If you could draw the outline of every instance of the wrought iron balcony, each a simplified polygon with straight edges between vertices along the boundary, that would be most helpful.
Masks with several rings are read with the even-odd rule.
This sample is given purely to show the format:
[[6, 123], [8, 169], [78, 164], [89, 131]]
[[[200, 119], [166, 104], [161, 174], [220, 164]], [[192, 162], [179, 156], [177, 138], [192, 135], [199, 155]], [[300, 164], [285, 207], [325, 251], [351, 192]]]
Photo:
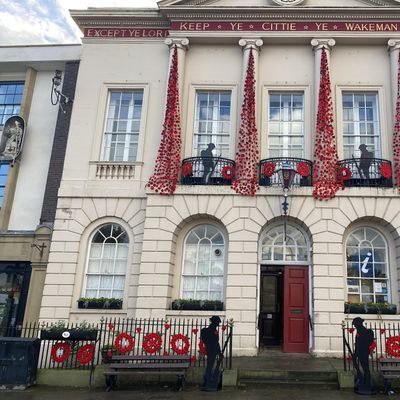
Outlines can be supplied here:
[[339, 161], [338, 170], [339, 179], [343, 181], [344, 186], [349, 187], [393, 187], [392, 174], [392, 166], [390, 161], [382, 159], [372, 158], [353, 158]]
[[289, 168], [294, 170], [298, 173], [295, 176], [293, 183], [294, 186], [312, 186], [312, 162], [309, 160], [299, 158], [283, 157], [273, 158], [265, 159], [260, 161], [260, 178], [259, 183], [263, 186], [271, 186], [280, 184], [278, 175], [278, 171], [283, 168]]
[[192, 157], [183, 160], [181, 170], [181, 185], [229, 185], [231, 184], [235, 174], [235, 162], [229, 159], [218, 157]]

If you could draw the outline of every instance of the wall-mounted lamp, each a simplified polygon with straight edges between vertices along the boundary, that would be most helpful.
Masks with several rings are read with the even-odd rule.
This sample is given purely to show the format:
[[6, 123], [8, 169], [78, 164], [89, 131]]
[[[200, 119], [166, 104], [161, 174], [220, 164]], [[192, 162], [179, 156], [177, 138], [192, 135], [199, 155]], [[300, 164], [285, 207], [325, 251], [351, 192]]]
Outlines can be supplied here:
[[74, 100], [64, 94], [59, 90], [59, 88], [62, 82], [62, 71], [56, 69], [54, 77], [52, 78], [51, 99], [51, 103], [54, 105], [60, 104], [59, 105], [63, 113], [67, 112], [63, 109], [63, 105], [71, 104]]
[[292, 186], [295, 176], [297, 172], [293, 169], [289, 167], [282, 166], [282, 168], [277, 171], [280, 186], [283, 188], [284, 194], [284, 200], [282, 206], [284, 217], [284, 240], [286, 243], [286, 236], [287, 228], [286, 226], [287, 222], [287, 218], [286, 218], [288, 210], [289, 205], [288, 200], [288, 193]]

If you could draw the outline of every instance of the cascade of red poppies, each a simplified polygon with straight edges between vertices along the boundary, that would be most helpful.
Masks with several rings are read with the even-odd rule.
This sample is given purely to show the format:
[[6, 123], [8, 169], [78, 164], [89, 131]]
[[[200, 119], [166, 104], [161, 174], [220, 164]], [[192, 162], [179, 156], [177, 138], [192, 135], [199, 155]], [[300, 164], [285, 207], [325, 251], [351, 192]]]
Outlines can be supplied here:
[[397, 93], [396, 112], [394, 129], [393, 136], [393, 146], [394, 168], [394, 173], [396, 181], [397, 187], [400, 188], [400, 53], [399, 51], [398, 68], [398, 88]]
[[239, 140], [236, 155], [236, 179], [232, 185], [233, 189], [238, 193], [244, 195], [254, 196], [259, 186], [257, 179], [257, 169], [259, 156], [258, 143], [258, 137], [255, 120], [255, 89], [254, 66], [254, 58], [252, 49], [250, 49], [248, 64], [244, 88], [244, 95], [241, 116], [241, 123], [239, 133]]
[[333, 106], [332, 104], [330, 78], [326, 51], [324, 47], [322, 50], [320, 76], [319, 100], [317, 117], [313, 169], [313, 187], [314, 185], [313, 196], [319, 200], [327, 200], [334, 197], [338, 189], [344, 187], [338, 180], [338, 158], [336, 146], [336, 142], [333, 125]]
[[174, 193], [178, 179], [181, 160], [181, 135], [180, 120], [179, 97], [178, 74], [178, 59], [177, 48], [175, 45], [169, 74], [167, 98], [166, 108], [160, 145], [153, 175], [149, 178], [148, 186], [153, 190], [163, 195], [169, 195]]

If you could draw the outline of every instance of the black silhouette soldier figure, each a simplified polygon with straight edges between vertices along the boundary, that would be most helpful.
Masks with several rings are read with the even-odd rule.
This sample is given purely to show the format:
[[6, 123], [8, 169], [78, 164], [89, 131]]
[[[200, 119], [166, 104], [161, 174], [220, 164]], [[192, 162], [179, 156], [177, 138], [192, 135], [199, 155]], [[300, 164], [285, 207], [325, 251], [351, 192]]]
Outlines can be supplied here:
[[203, 328], [201, 331], [200, 337], [204, 344], [207, 355], [207, 361], [205, 374], [204, 379], [204, 384], [201, 390], [208, 391], [217, 391], [219, 387], [220, 379], [219, 362], [216, 363], [217, 358], [222, 360], [221, 348], [220, 348], [218, 332], [217, 330], [218, 326], [221, 322], [220, 316], [212, 316], [210, 319], [210, 324], [207, 328]]
[[359, 149], [361, 152], [361, 154], [359, 168], [360, 177], [363, 178], [363, 174], [365, 179], [370, 179], [370, 175], [369, 172], [372, 161], [373, 155], [373, 153], [367, 150], [367, 146], [364, 144], [360, 144]]
[[201, 156], [204, 169], [203, 179], [205, 183], [207, 183], [213, 172], [215, 167], [213, 157], [213, 150], [215, 149], [215, 145], [213, 143], [209, 143], [207, 149], [201, 151]]
[[357, 375], [354, 391], [358, 394], [369, 395], [373, 394], [371, 376], [369, 366], [369, 359], [370, 347], [374, 340], [374, 334], [372, 330], [363, 326], [364, 319], [357, 317], [353, 319], [352, 325], [356, 328], [357, 332], [353, 357], [353, 362]]

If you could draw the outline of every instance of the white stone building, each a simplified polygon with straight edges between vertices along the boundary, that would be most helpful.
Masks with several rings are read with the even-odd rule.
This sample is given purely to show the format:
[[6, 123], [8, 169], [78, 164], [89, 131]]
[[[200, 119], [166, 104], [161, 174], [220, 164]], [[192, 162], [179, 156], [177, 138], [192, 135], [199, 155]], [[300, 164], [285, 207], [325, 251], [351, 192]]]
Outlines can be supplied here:
[[[157, 9], [93, 9], [72, 12], [72, 16], [85, 34], [64, 170], [58, 197], [58, 205], [40, 314], [42, 320], [97, 321], [103, 315], [126, 317], [205, 317], [211, 312], [171, 310], [173, 299], [222, 300], [224, 305], [219, 315], [234, 319], [234, 350], [236, 354], [256, 354], [261, 343], [283, 345], [284, 351], [337, 355], [342, 351], [341, 322], [352, 315], [344, 314], [344, 302], [399, 304], [398, 261], [400, 254], [400, 198], [393, 179], [381, 177], [381, 166], [393, 161], [392, 140], [398, 85], [398, 57], [400, 45], [400, 3], [394, 0], [201, 0], [160, 0]], [[314, 200], [312, 182], [297, 175], [288, 199], [289, 205], [284, 242], [283, 190], [275, 185], [277, 177], [265, 174], [265, 163], [273, 163], [278, 170], [288, 161], [293, 169], [313, 158], [322, 48], [328, 53], [338, 157], [341, 164], [352, 172], [346, 188], [327, 201]], [[155, 164], [163, 121], [170, 61], [176, 44], [178, 56], [182, 141], [181, 160], [191, 158], [189, 172], [183, 174], [173, 196], [160, 195], [146, 186]], [[231, 188], [229, 179], [221, 178], [222, 168], [235, 160], [245, 77], [251, 48], [254, 56], [256, 87], [255, 106], [261, 164], [259, 177], [261, 185], [255, 196], [241, 196]], [[80, 309], [77, 300], [82, 297], [123, 298], [121, 310]], [[208, 167], [200, 156], [210, 142], [214, 144], [210, 175], [204, 176]], [[362, 143], [372, 153], [363, 167]], [[391, 320], [398, 316], [386, 315], [379, 318]], [[377, 315], [366, 315], [368, 320], [379, 319]]]

